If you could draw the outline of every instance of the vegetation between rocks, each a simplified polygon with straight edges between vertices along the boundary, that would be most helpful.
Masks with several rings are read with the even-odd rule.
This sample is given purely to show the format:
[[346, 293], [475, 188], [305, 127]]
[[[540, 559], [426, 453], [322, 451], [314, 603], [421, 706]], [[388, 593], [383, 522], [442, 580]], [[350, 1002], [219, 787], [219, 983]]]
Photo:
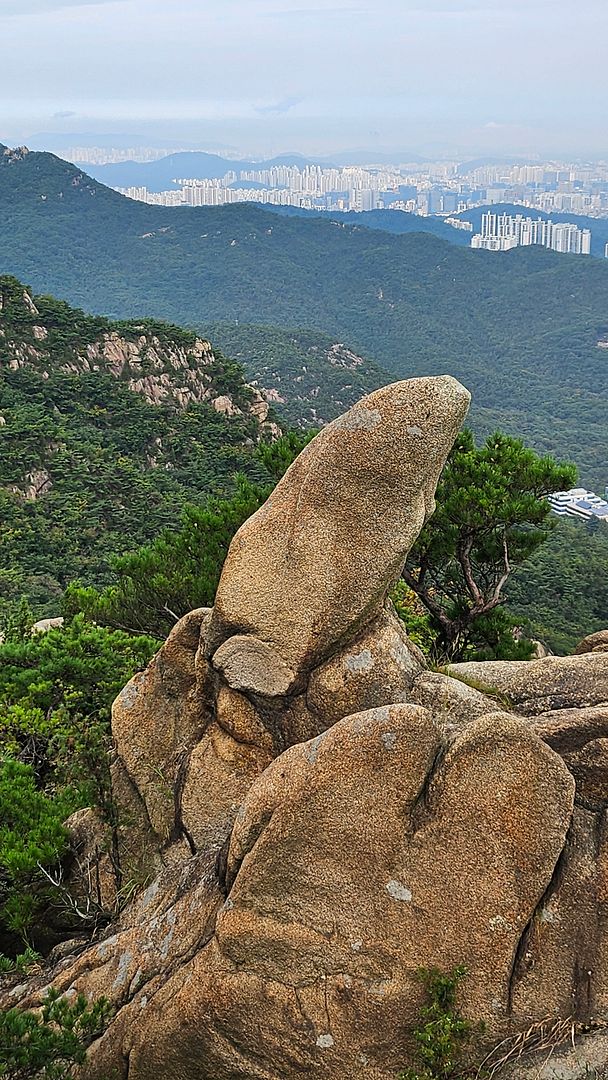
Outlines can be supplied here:
[[421, 968], [417, 973], [418, 980], [423, 984], [427, 999], [420, 1012], [420, 1020], [413, 1033], [415, 1047], [414, 1064], [399, 1074], [399, 1080], [454, 1080], [461, 1077], [473, 1076], [477, 1073], [467, 1056], [474, 1036], [481, 1028], [462, 1016], [457, 1004], [457, 995], [459, 987], [468, 974], [465, 966], [458, 965], [448, 973], [442, 973], [438, 968]]
[[82, 994], [73, 998], [63, 997], [56, 991], [50, 990], [39, 1013], [13, 1008], [0, 1013], [0, 1079], [5, 1080], [64, 1080], [73, 1075], [73, 1066], [83, 1063], [89, 1044], [101, 1034], [111, 1015], [109, 1003], [103, 998], [90, 1005]]

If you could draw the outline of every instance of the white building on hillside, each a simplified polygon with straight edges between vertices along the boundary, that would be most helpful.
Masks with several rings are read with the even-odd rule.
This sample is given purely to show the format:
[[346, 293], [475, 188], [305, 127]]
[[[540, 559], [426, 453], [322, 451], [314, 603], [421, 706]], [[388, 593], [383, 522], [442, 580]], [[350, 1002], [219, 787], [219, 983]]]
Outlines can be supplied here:
[[559, 516], [569, 516], [588, 521], [594, 519], [599, 519], [608, 522], [608, 502], [595, 494], [583, 488], [576, 488], [564, 491], [549, 494], [547, 498], [553, 512]]

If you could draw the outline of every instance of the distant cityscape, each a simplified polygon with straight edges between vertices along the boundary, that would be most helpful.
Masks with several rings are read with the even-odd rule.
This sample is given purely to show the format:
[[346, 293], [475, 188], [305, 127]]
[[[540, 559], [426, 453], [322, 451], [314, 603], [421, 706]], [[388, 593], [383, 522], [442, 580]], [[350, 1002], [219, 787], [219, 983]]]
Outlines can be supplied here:
[[[118, 191], [133, 199], [164, 206], [218, 206], [245, 201], [320, 211], [364, 211], [386, 209], [442, 218], [451, 226], [474, 232], [470, 223], [456, 216], [479, 207], [504, 203], [548, 214], [572, 214], [608, 219], [608, 162], [585, 163], [548, 162], [541, 164], [462, 164], [456, 161], [383, 165], [352, 165], [340, 167], [318, 164], [277, 164], [272, 167], [240, 169], [238, 160], [232, 169], [226, 159], [227, 171], [220, 179], [173, 177], [170, 190], [152, 191], [143, 186], [117, 187]], [[472, 247], [501, 251], [520, 245], [539, 244], [560, 252], [591, 254], [591, 234], [587, 229], [523, 215], [485, 216], [481, 231], [472, 236]], [[159, 150], [106, 150], [74, 147], [66, 157], [85, 163], [134, 160], [155, 161], [164, 154]]]
[[419, 214], [446, 216], [487, 204], [511, 203], [548, 213], [572, 213], [594, 217], [608, 217], [608, 162], [584, 167], [572, 164], [485, 166], [466, 171], [456, 162], [439, 162], [426, 165], [410, 164], [378, 167], [357, 165], [341, 168], [324, 167], [320, 165], [283, 165], [266, 170], [228, 171], [221, 179], [175, 180], [178, 189], [154, 193], [142, 188], [120, 189], [130, 197], [167, 205], [215, 205], [248, 200], [320, 210], [346, 210], [397, 209]]

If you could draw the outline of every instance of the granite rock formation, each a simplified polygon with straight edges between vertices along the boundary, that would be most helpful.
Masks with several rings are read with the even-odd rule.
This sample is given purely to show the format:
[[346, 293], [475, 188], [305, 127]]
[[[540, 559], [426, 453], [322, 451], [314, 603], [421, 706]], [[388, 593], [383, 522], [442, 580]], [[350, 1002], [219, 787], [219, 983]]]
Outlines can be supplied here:
[[[194, 611], [179, 622], [147, 670], [130, 682], [115, 702], [113, 785], [122, 823], [117, 837], [124, 881], [141, 884], [134, 897], [95, 941], [24, 984], [6, 987], [0, 1003], [34, 1007], [48, 987], [111, 998], [116, 1012], [106, 1032], [91, 1048], [82, 1076], [88, 1080], [279, 1080], [311, 1074], [323, 1080], [392, 1080], [412, 1057], [412, 1032], [422, 1003], [417, 969], [466, 964], [462, 1011], [485, 1024], [484, 1041], [490, 1045], [548, 1017], [584, 1022], [608, 1017], [608, 659], [593, 645], [576, 657], [454, 666], [448, 673], [430, 672], [385, 598], [431, 507], [438, 475], [467, 409], [468, 393], [446, 376], [395, 384], [367, 397], [311, 442], [262, 509], [237, 533], [226, 562], [214, 610]], [[80, 847], [86, 849], [86, 820], [79, 816]]]

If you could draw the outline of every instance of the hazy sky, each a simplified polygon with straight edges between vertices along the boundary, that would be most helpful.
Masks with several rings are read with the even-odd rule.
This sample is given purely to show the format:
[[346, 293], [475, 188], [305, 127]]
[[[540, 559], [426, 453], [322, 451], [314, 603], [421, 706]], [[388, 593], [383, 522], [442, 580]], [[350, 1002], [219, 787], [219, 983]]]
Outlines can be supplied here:
[[310, 153], [357, 147], [443, 154], [490, 152], [608, 154], [608, 0], [320, 0], [0, 0], [0, 142], [22, 141], [37, 132], [130, 133], [143, 141], [190, 140], [211, 146], [224, 144], [248, 153], [272, 153], [293, 150]]

